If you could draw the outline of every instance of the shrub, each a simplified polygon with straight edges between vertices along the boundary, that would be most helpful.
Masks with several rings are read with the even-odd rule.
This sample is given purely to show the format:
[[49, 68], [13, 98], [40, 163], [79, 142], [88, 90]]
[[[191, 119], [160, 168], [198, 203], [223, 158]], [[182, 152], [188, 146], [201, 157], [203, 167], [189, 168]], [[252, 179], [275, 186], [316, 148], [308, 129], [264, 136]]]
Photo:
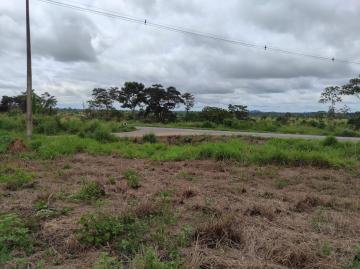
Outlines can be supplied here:
[[338, 143], [338, 139], [337, 141], [336, 137], [332, 136], [330, 136], [326, 137], [322, 142], [322, 145], [325, 146], [329, 147], [334, 146], [336, 146]]
[[136, 189], [140, 187], [141, 186], [139, 178], [139, 174], [135, 171], [131, 169], [129, 169], [123, 173], [123, 177], [125, 178], [127, 182], [129, 187]]
[[153, 144], [157, 143], [157, 136], [156, 138], [155, 134], [151, 133], [147, 134], [144, 134], [143, 137], [143, 142], [145, 143], [149, 143]]
[[85, 182], [82, 187], [78, 193], [79, 194], [74, 195], [74, 198], [78, 200], [87, 201], [94, 201], [104, 196], [105, 196], [105, 191], [101, 184], [96, 181], [91, 181], [89, 182]]
[[90, 138], [93, 138], [101, 143], [113, 142], [116, 141], [116, 137], [107, 129], [102, 127], [102, 128], [97, 129], [93, 134], [94, 135]]
[[31, 238], [29, 230], [25, 225], [23, 221], [15, 214], [8, 214], [4, 215], [0, 215], [0, 265], [4, 264], [11, 259], [10, 253], [15, 250], [21, 250], [27, 253], [31, 252], [33, 247]]
[[0, 183], [1, 183], [5, 184], [5, 188], [9, 189], [10, 190], [15, 191], [21, 188], [25, 185], [29, 183], [30, 183], [33, 178], [33, 174], [27, 172], [19, 168], [2, 167], [2, 169], [0, 166]]

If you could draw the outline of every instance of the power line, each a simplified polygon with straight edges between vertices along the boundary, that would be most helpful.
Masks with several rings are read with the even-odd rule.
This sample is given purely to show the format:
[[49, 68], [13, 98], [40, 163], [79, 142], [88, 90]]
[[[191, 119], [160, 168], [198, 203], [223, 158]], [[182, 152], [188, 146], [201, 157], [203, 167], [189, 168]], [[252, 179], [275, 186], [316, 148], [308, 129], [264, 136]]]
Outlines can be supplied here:
[[[313, 58], [313, 59], [327, 61], [343, 63], [360, 65], [360, 62], [344, 59], [338, 59], [340, 58], [322, 56], [305, 53], [298, 51], [279, 48], [266, 45], [265, 46], [251, 43], [243, 41], [235, 40], [213, 34], [184, 28], [180, 27], [162, 24], [155, 23], [148, 20], [129, 16], [125, 15], [99, 8], [93, 8], [76, 5], [53, 0], [38, 0], [38, 1], [49, 4], [83, 12], [99, 15], [130, 22], [144, 25], [163, 30], [185, 34], [214, 40], [250, 48], [259, 49], [272, 52], [296, 56], [302, 57]], [[63, 0], [72, 3], [74, 3], [74, 1]], [[77, 2], [75, 3], [81, 4]]]

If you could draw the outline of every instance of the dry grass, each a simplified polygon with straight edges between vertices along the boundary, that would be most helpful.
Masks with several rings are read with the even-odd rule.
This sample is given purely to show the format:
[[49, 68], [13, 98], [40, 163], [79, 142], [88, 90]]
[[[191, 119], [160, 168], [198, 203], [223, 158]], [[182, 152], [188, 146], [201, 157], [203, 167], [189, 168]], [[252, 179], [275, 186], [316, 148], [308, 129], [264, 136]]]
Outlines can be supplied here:
[[[34, 188], [11, 191], [1, 188], [0, 213], [16, 212], [34, 227], [35, 251], [26, 257], [27, 261], [34, 265], [41, 260], [44, 264], [43, 268], [68, 268], [91, 269], [102, 251], [114, 253], [109, 246], [101, 250], [83, 247], [79, 242], [76, 233], [81, 216], [89, 212], [106, 212], [113, 215], [129, 212], [141, 220], [153, 216], [163, 217], [163, 203], [167, 203], [168, 208], [176, 217], [176, 222], [170, 225], [171, 234], [177, 234], [186, 224], [192, 227], [191, 242], [182, 248], [180, 252], [187, 268], [282, 269], [322, 269], [349, 268], [356, 255], [355, 247], [358, 243], [360, 224], [360, 183], [358, 179], [360, 172], [352, 171], [294, 167], [263, 167], [245, 166], [230, 162], [197, 161], [189, 162], [156, 162], [140, 160], [127, 160], [115, 157], [97, 157], [84, 154], [49, 161], [35, 161], [11, 158], [1, 160], [8, 165], [21, 168], [31, 173], [36, 172]], [[84, 179], [99, 182], [106, 193], [99, 201], [84, 203], [71, 199], [72, 195], [81, 189]], [[35, 203], [42, 201], [50, 208], [56, 210], [71, 208], [68, 214], [59, 215], [53, 218], [36, 219]], [[120, 174], [129, 169], [141, 172], [141, 189], [130, 189]], [[282, 190], [273, 185], [275, 178], [281, 178], [290, 183]], [[189, 180], [185, 177], [179, 177], [179, 173], [185, 170], [192, 175], [196, 175], [196, 180]], [[324, 255], [321, 249], [326, 241], [329, 251]], [[108, 178], [114, 179], [111, 183]]]
[[197, 227], [194, 233], [194, 238], [199, 241], [200, 244], [204, 245], [209, 248], [218, 248], [222, 246], [225, 246], [233, 248], [239, 248], [243, 242], [243, 238], [241, 230], [237, 226], [235, 219], [230, 217], [225, 217], [217, 219], [219, 218], [212, 219], [202, 224]]

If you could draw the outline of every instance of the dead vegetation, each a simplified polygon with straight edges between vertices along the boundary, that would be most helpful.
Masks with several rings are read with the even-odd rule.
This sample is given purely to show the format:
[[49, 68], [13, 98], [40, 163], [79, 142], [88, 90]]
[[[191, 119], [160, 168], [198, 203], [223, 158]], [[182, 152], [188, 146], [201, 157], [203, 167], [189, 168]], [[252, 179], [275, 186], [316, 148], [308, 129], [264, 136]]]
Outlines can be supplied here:
[[[82, 217], [91, 214], [106, 214], [105, 222], [98, 221], [97, 231], [112, 231], [112, 240], [117, 240], [118, 232], [112, 230], [122, 215], [131, 216], [130, 220], [138, 225], [134, 231], [143, 236], [128, 244], [140, 245], [149, 241], [155, 250], [142, 249], [135, 258], [143, 262], [144, 255], [156, 255], [152, 258], [160, 265], [169, 261], [176, 249], [183, 268], [209, 268], [297, 269], [354, 268], [360, 256], [358, 250], [360, 224], [360, 191], [359, 172], [354, 171], [293, 167], [282, 168], [270, 166], [259, 167], [245, 166], [230, 162], [197, 161], [189, 162], [155, 162], [140, 160], [127, 160], [115, 157], [97, 157], [84, 154], [48, 161], [35, 161], [12, 158], [4, 159], [5, 167], [16, 167], [24, 173], [33, 175], [31, 188], [8, 189], [1, 184], [0, 209], [1, 214], [15, 213], [25, 222], [35, 248], [27, 254], [14, 250], [11, 254], [13, 258], [24, 258], [27, 268], [93, 268], [103, 252], [107, 252], [108, 260], [120, 258], [115, 242], [107, 243], [107, 236], [101, 237], [101, 247], [84, 245], [78, 235]], [[142, 187], [132, 188], [128, 183], [140, 178]], [[280, 188], [273, 182], [279, 177], [288, 183]], [[13, 259], [7, 268], [20, 268]], [[143, 230], [148, 224], [160, 229]]]

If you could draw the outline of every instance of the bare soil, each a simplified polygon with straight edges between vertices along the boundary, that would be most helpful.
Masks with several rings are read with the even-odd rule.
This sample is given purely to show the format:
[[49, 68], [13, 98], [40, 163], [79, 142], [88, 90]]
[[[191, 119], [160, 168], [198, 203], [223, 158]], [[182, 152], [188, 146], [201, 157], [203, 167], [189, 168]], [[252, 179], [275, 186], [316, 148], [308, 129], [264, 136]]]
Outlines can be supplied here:
[[[20, 167], [36, 173], [35, 186], [13, 192], [0, 188], [0, 213], [15, 212], [28, 219], [37, 214], [33, 205], [40, 199], [47, 201], [50, 209], [72, 208], [68, 214], [42, 221], [35, 237], [36, 252], [28, 259], [34, 263], [43, 259], [46, 268], [92, 268], [99, 255], [105, 249], [85, 248], [79, 243], [76, 236], [79, 220], [84, 213], [98, 211], [116, 214], [129, 210], [129, 206], [134, 200], [146, 204], [161, 193], [169, 193], [172, 204], [178, 216], [178, 227], [189, 225], [197, 228], [198, 237], [191, 246], [182, 250], [187, 268], [324, 268], [348, 268], [355, 256], [354, 247], [360, 242], [360, 187], [359, 172], [353, 171], [322, 169], [307, 167], [245, 166], [232, 162], [198, 161], [172, 162], [157, 162], [142, 160], [130, 160], [109, 156], [92, 156], [85, 154], [79, 154], [74, 156], [53, 160], [40, 161], [24, 160], [10, 158], [1, 161], [11, 166]], [[106, 194], [101, 203], [83, 203], [64, 198], [79, 191], [84, 180], [96, 180], [104, 187]], [[217, 227], [223, 224], [208, 225], [210, 215], [233, 220], [227, 238], [234, 237], [233, 243], [214, 245], [210, 245], [211, 234], [221, 233]], [[137, 189], [129, 189], [121, 173], [130, 168], [136, 170], [140, 173], [141, 187]], [[329, 246], [331, 253], [324, 253], [323, 246]]]

